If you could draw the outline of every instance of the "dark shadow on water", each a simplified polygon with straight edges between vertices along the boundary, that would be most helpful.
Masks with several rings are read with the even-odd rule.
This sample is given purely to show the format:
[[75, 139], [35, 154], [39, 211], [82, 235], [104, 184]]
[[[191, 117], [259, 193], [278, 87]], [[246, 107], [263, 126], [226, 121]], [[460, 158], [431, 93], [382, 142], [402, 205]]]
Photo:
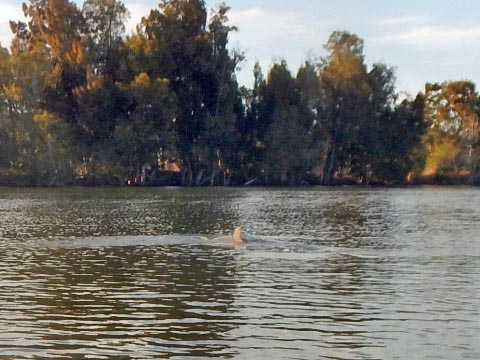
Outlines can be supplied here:
[[[9, 288], [0, 295], [2, 322], [3, 326], [10, 324], [15, 327], [18, 336], [26, 340], [25, 347], [19, 343], [9, 344], [0, 340], [0, 353], [7, 355], [15, 350], [47, 357], [78, 354], [83, 356], [132, 357], [140, 358], [181, 356], [214, 357], [218, 356], [229, 357], [234, 355], [225, 340], [236, 325], [229, 313], [229, 309], [234, 300], [233, 294], [236, 286], [236, 261], [234, 252], [212, 248], [191, 248], [186, 245], [169, 246], [146, 246], [55, 248], [45, 249], [41, 252], [28, 254], [20, 266], [16, 265], [15, 278], [19, 286]], [[16, 300], [8, 304], [8, 298]]]

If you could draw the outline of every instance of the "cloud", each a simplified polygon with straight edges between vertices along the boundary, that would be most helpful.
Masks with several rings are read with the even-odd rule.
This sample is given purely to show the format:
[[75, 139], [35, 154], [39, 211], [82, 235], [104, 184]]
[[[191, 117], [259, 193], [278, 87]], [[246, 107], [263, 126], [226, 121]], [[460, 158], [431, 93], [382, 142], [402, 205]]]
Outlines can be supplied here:
[[241, 38], [248, 39], [249, 43], [262, 43], [273, 40], [278, 41], [291, 41], [311, 42], [317, 40], [326, 29], [326, 23], [320, 20], [299, 12], [280, 12], [268, 11], [259, 7], [253, 7], [245, 9], [233, 11], [229, 14], [231, 23], [239, 27]]
[[230, 45], [246, 52], [247, 59], [238, 75], [240, 84], [250, 85], [253, 81], [252, 71], [255, 61], [259, 61], [264, 71], [268, 71], [273, 59], [286, 59], [292, 72], [294, 72], [308, 56], [310, 51], [317, 53], [323, 48], [323, 44], [327, 40], [333, 24], [310, 14], [296, 11], [282, 11], [268, 10], [258, 6], [236, 10], [232, 10], [229, 14], [230, 23], [238, 27], [239, 31], [231, 35]]
[[12, 39], [12, 35], [9, 24], [9, 20], [20, 20], [24, 19], [23, 13], [21, 9], [21, 4], [14, 4], [9, 0], [0, 0], [0, 41], [2, 46], [8, 48]]
[[[0, 0], [0, 41], [2, 46], [8, 48], [12, 38], [12, 34], [10, 30], [9, 21], [12, 20], [24, 20], [24, 16], [21, 8], [22, 0]], [[127, 1], [125, 4], [131, 15], [129, 20], [126, 24], [126, 30], [127, 34], [132, 32], [143, 16], [147, 16], [152, 8], [155, 8], [155, 5], [148, 4], [139, 0], [137, 1]], [[82, 2], [76, 1], [77, 5]], [[81, 5], [79, 5], [80, 9]]]
[[408, 16], [390, 17], [381, 19], [376, 22], [376, 25], [384, 27], [409, 26], [415, 26], [428, 24], [433, 22], [433, 17], [426, 15], [412, 15]]
[[378, 20], [375, 24], [377, 28], [376, 31], [384, 33], [384, 35], [371, 37], [368, 41], [373, 44], [388, 45], [395, 45], [420, 47], [432, 50], [446, 50], [454, 48], [459, 48], [480, 41], [480, 25], [476, 24], [459, 23], [455, 24], [440, 24], [432, 17], [428, 15], [411, 15], [407, 16], [391, 17]]
[[473, 46], [474, 42], [478, 45], [480, 41], [480, 26], [451, 26], [429, 25], [423, 26], [414, 26], [402, 31], [392, 32], [388, 34], [370, 39], [371, 42], [379, 44], [401, 45], [423, 47], [432, 49], [445, 50], [466, 46], [466, 45]]
[[126, 29], [126, 33], [129, 34], [136, 29], [136, 25], [140, 23], [142, 17], [148, 16], [150, 12], [154, 7], [148, 4], [137, 2], [125, 2], [125, 7], [129, 10], [130, 14], [130, 18], [125, 25]]

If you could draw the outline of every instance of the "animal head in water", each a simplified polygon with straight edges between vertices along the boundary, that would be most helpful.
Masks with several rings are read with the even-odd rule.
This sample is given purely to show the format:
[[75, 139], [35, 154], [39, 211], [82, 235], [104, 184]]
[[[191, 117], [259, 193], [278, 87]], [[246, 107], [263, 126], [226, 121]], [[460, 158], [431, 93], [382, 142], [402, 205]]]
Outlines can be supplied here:
[[236, 227], [234, 231], [233, 237], [233, 241], [237, 243], [242, 243], [244, 242], [242, 238], [242, 231], [240, 227]]

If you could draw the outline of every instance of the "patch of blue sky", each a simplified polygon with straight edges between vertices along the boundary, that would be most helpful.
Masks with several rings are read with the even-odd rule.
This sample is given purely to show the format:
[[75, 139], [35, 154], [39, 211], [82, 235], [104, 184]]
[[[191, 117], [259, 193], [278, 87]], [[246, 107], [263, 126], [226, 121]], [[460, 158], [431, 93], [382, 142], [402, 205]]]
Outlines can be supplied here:
[[[298, 0], [294, 1], [272, 0], [226, 0], [231, 8], [230, 21], [241, 30], [232, 36], [231, 45], [245, 52], [247, 59], [238, 75], [241, 85], [251, 86], [253, 79], [252, 70], [255, 62], [259, 61], [266, 73], [275, 59], [285, 59], [293, 73], [308, 57], [324, 56], [323, 46], [333, 30], [346, 30], [355, 33], [365, 40], [365, 52], [367, 64], [382, 62], [397, 68], [398, 90], [413, 94], [422, 90], [426, 82], [468, 79], [480, 83], [478, 66], [480, 55], [480, 2], [476, 0], [407, 0], [397, 1], [375, 0]], [[8, 20], [21, 18], [21, 0], [0, 0], [0, 40], [3, 46], [8, 45], [11, 38]], [[131, 13], [131, 19], [127, 25], [128, 31], [132, 31], [138, 21], [157, 5], [159, 1], [149, 0], [124, 0]], [[219, 1], [207, 0], [208, 8], [215, 6]]]

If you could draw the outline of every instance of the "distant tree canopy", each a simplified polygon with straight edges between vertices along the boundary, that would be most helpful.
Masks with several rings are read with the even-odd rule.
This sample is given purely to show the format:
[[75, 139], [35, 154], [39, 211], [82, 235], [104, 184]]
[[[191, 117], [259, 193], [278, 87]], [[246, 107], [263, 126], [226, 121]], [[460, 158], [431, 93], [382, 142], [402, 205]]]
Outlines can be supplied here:
[[229, 7], [224, 3], [208, 12], [203, 0], [164, 0], [141, 20], [132, 34], [125, 36], [125, 24], [130, 14], [122, 2], [115, 0], [85, 0], [81, 9], [70, 0], [31, 0], [22, 6], [26, 20], [9, 23], [14, 36], [9, 51], [0, 48], [0, 184], [34, 185], [91, 184], [121, 184], [127, 181], [139, 184], [162, 183], [162, 173], [177, 174], [175, 183], [191, 186], [218, 185], [284, 185], [356, 183], [394, 185], [423, 174], [464, 174], [472, 184], [479, 179], [479, 97], [473, 83], [465, 81], [426, 85], [425, 93], [400, 101], [396, 90], [394, 69], [382, 63], [366, 66], [363, 39], [344, 30], [332, 33], [325, 46], [326, 56], [318, 61], [307, 61], [293, 74], [284, 60], [274, 63], [265, 76], [257, 63], [252, 88], [239, 87], [235, 73], [245, 56], [229, 47], [230, 34], [239, 30], [228, 22]]

